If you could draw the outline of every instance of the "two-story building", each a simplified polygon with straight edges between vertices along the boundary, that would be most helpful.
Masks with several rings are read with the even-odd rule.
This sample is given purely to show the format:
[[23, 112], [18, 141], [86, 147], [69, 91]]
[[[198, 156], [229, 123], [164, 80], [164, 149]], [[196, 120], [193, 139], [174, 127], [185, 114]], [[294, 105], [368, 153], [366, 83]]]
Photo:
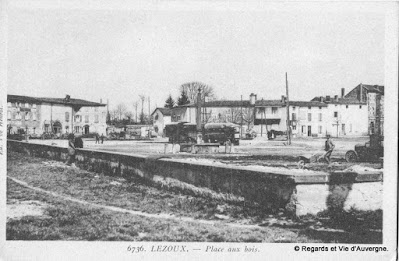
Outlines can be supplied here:
[[40, 135], [44, 133], [64, 134], [67, 133], [81, 133], [86, 134], [95, 132], [106, 135], [106, 104], [99, 103], [78, 99], [73, 99], [68, 95], [64, 98], [50, 98], [34, 97], [15, 95], [8, 95], [7, 100], [8, 104], [7, 109], [7, 117], [8, 133], [16, 133], [21, 132], [29, 134], [35, 134]]

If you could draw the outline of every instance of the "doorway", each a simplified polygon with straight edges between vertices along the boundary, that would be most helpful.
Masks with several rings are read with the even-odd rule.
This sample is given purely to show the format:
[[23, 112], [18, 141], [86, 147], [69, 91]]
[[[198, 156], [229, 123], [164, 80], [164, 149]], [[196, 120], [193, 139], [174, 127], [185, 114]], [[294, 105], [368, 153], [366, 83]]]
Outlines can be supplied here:
[[53, 125], [53, 133], [56, 134], [61, 133], [62, 127], [61, 123], [59, 121], [55, 121]]
[[89, 134], [89, 125], [85, 125], [84, 128], [84, 134]]
[[306, 134], [310, 137], [312, 134], [311, 130], [311, 126], [309, 124], [308, 129], [308, 133]]

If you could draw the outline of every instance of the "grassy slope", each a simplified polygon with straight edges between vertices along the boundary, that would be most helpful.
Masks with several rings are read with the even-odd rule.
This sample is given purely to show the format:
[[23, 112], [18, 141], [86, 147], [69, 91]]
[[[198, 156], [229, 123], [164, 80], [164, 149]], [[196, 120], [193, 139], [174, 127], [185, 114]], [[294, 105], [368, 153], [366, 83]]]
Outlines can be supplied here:
[[[30, 217], [25, 217], [20, 220], [12, 220], [7, 223], [7, 239], [28, 240], [84, 240], [185, 241], [217, 241], [262, 242], [360, 242], [376, 243], [381, 241], [381, 232], [367, 232], [365, 228], [381, 229], [381, 213], [362, 213], [360, 218], [366, 221], [358, 223], [359, 215], [350, 214], [340, 221], [322, 220], [330, 227], [342, 229], [342, 224], [350, 224], [349, 233], [318, 231], [308, 228], [320, 221], [311, 216], [305, 221], [292, 221], [280, 216], [272, 215], [255, 206], [226, 204], [218, 201], [181, 195], [165, 190], [153, 188], [137, 182], [129, 182], [110, 177], [96, 177], [95, 173], [66, 167], [59, 163], [48, 165], [44, 164], [45, 160], [23, 156], [21, 154], [9, 153], [7, 169], [8, 175], [24, 181], [31, 185], [61, 194], [92, 202], [110, 206], [114, 206], [151, 213], [167, 213], [204, 219], [215, 219], [215, 214], [221, 213], [230, 217], [228, 222], [256, 224], [263, 223], [259, 228], [234, 228], [221, 224], [215, 226], [202, 224], [194, 222], [181, 222], [135, 216], [97, 209], [54, 198], [27, 189], [11, 181], [7, 182], [7, 197], [9, 201], [15, 199], [20, 201], [31, 200], [37, 200], [48, 203], [50, 206], [45, 213], [52, 218]], [[111, 181], [119, 181], [121, 185], [112, 185]], [[279, 222], [270, 222], [275, 219]]]

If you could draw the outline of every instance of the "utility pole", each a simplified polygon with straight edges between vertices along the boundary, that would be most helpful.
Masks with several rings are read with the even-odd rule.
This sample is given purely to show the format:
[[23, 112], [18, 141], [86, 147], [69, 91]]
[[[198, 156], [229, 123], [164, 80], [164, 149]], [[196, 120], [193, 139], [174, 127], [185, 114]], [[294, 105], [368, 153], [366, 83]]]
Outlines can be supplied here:
[[241, 113], [240, 111], [241, 116], [241, 120], [240, 133], [240, 138], [242, 138], [243, 132], [242, 134], [243, 124], [243, 98], [241, 94]]
[[197, 133], [197, 144], [203, 143], [202, 142], [202, 129], [201, 112], [201, 89], [199, 86], [198, 90], [197, 101], [197, 110], [196, 119], [197, 127], [196, 125]]
[[136, 118], [135, 116], [136, 120], [136, 125], [138, 122], [138, 110], [137, 112], [138, 108], [138, 101], [136, 101], [135, 104], [135, 112]]
[[149, 111], [148, 120], [148, 126], [149, 124], [148, 131], [148, 137], [151, 138], [150, 131], [150, 116], [151, 118], [150, 111], [150, 95], [148, 98], [148, 113]]
[[289, 95], [288, 84], [288, 80], [287, 71], [286, 73], [286, 104], [287, 120], [287, 137], [288, 145], [291, 145], [291, 136], [289, 114]]

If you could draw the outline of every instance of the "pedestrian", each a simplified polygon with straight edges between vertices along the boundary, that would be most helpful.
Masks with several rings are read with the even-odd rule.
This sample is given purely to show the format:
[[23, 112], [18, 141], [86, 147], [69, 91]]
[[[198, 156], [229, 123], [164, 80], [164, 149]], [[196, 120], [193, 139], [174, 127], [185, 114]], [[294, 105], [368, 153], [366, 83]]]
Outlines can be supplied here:
[[329, 165], [331, 162], [331, 161], [330, 157], [335, 147], [334, 143], [333, 143], [329, 134], [326, 136], [327, 140], [325, 142], [325, 149], [326, 153], [324, 154], [324, 158], [327, 162]]
[[95, 134], [96, 142], [94, 143], [99, 144], [100, 142], [100, 138], [98, 133]]
[[75, 139], [75, 148], [83, 148], [83, 141], [81, 137], [81, 135], [77, 135]]
[[75, 155], [76, 151], [75, 146], [74, 136], [73, 134], [69, 134], [68, 139], [68, 159], [66, 163], [69, 167], [70, 166], [75, 163]]
[[102, 145], [104, 141], [104, 137], [103, 132], [100, 138], [101, 138], [101, 143]]

